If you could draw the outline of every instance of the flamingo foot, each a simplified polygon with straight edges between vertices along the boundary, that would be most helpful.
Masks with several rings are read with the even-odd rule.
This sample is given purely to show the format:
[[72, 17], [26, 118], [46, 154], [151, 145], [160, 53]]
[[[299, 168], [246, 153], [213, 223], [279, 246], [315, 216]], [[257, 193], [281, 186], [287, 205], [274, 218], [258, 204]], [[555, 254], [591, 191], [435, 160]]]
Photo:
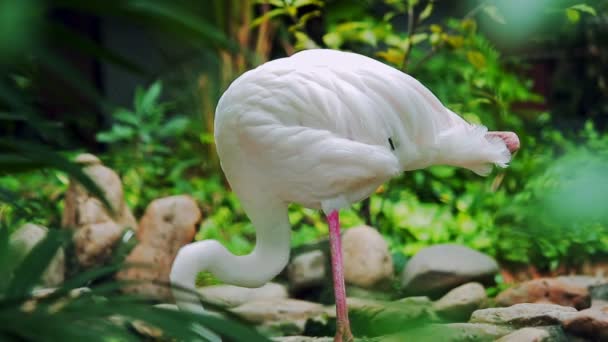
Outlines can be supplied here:
[[339, 214], [337, 210], [332, 210], [327, 217], [329, 225], [330, 247], [333, 279], [337, 318], [335, 342], [353, 342], [354, 338], [351, 332], [348, 316], [343, 268], [339, 218]]

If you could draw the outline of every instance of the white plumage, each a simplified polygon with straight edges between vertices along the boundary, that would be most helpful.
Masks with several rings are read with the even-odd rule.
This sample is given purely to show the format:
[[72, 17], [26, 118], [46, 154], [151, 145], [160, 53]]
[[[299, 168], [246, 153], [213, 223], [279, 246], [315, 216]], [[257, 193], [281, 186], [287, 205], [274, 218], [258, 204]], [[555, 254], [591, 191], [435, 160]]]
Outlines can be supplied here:
[[[210, 271], [223, 281], [244, 286], [260, 286], [279, 273], [288, 261], [290, 242], [290, 226], [287, 217], [287, 203], [295, 202], [311, 208], [322, 208], [326, 213], [343, 208], [372, 194], [378, 186], [401, 172], [441, 164], [464, 167], [482, 175], [488, 174], [493, 163], [504, 168], [510, 160], [511, 154], [507, 144], [514, 145], [514, 133], [488, 133], [485, 127], [471, 125], [442, 105], [435, 96], [415, 79], [391, 67], [361, 55], [331, 50], [309, 50], [264, 64], [244, 74], [232, 83], [218, 103], [215, 121], [215, 138], [222, 167], [233, 190], [240, 199], [257, 232], [256, 248], [250, 255], [235, 257], [216, 241], [203, 241], [183, 247], [176, 260], [171, 277], [173, 282], [189, 288], [193, 288], [196, 272], [203, 270]], [[193, 309], [199, 305], [185, 305], [185, 301], [193, 299], [178, 294], [178, 303]]]

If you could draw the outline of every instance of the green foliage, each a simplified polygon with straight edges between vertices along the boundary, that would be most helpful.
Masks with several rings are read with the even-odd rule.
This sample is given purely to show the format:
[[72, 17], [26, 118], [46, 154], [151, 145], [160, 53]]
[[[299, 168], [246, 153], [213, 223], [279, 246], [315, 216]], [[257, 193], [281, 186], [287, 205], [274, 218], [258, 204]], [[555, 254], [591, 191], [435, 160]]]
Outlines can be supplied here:
[[[431, 20], [436, 3], [432, 1], [386, 1], [382, 13], [370, 3], [360, 2], [350, 8], [350, 16], [324, 12], [326, 25], [322, 40], [327, 47], [351, 50], [379, 59], [411, 74], [432, 90], [446, 105], [472, 123], [482, 123], [493, 130], [508, 130], [517, 132], [522, 142], [522, 151], [518, 152], [508, 170], [498, 172], [487, 180], [481, 179], [466, 171], [440, 166], [409, 173], [381, 188], [370, 200], [368, 221], [380, 229], [389, 241], [391, 248], [396, 254], [412, 255], [421, 248], [437, 243], [458, 242], [488, 253], [504, 261], [532, 262], [541, 267], [550, 268], [567, 261], [574, 262], [605, 252], [606, 222], [598, 222], [586, 206], [575, 206], [553, 201], [553, 205], [579, 209], [577, 219], [568, 221], [559, 216], [551, 218], [558, 210], [539, 215], [541, 209], [529, 203], [548, 191], [544, 187], [547, 176], [560, 181], [571, 177], [551, 170], [580, 169], [577, 165], [591, 163], [600, 149], [590, 147], [602, 144], [602, 134], [595, 132], [595, 141], [585, 132], [585, 138], [565, 137], [551, 128], [551, 113], [528, 109], [532, 103], [543, 103], [543, 98], [532, 92], [532, 82], [521, 76], [528, 66], [517, 58], [503, 56], [478, 29], [478, 17], [488, 17], [497, 25], [513, 25], [513, 7], [483, 2], [461, 19]], [[323, 224], [321, 216], [298, 212], [290, 215], [296, 226], [295, 236], [305, 235], [309, 240], [323, 235], [313, 227]], [[556, 5], [562, 7], [562, 24], [572, 10], [594, 16], [597, 10], [589, 5], [564, 2]], [[587, 194], [578, 183], [563, 189], [551, 198], [563, 197], [577, 189], [579, 194]], [[572, 221], [585, 222], [586, 229], [577, 229], [572, 226]], [[596, 177], [586, 174], [580, 177], [590, 184]], [[586, 151], [565, 148], [582, 143]], [[354, 205], [355, 213], [364, 214], [360, 205]], [[406, 31], [398, 28], [404, 20], [408, 26]], [[562, 159], [572, 161], [564, 166], [560, 164]], [[325, 5], [328, 10], [342, 7]]]
[[[559, 105], [546, 112], [526, 108], [545, 101], [532, 91], [532, 82], [524, 77], [529, 67], [522, 59], [501, 52], [486, 36], [488, 21], [503, 31], [514, 24], [514, 15], [504, 3], [484, 2], [460, 19], [443, 18], [437, 9], [444, 4], [436, 1], [385, 1], [280, 1], [214, 2], [201, 19], [180, 2], [129, 2], [126, 6], [60, 1], [61, 6], [101, 16], [110, 15], [134, 20], [142, 26], [179, 37], [217, 57], [205, 67], [205, 73], [184, 93], [183, 83], [167, 78], [136, 90], [132, 108], [114, 109], [63, 60], [50, 51], [32, 50], [44, 61], [39, 64], [69, 79], [69, 84], [82, 85], [87, 96], [111, 111], [111, 126], [95, 137], [109, 149], [101, 158], [122, 176], [126, 200], [139, 217], [151, 199], [181, 193], [192, 195], [202, 207], [203, 219], [196, 239], [218, 239], [237, 255], [250, 252], [255, 242], [255, 230], [220, 173], [213, 147], [213, 108], [222, 90], [240, 73], [269, 58], [274, 43], [287, 51], [318, 47], [338, 48], [362, 53], [410, 73], [431, 89], [446, 105], [472, 123], [483, 123], [491, 129], [517, 131], [523, 145], [508, 170], [498, 170], [486, 180], [452, 167], [438, 166], [405, 174], [378, 189], [368, 203], [357, 204], [340, 214], [346, 228], [369, 222], [384, 233], [400, 270], [407, 257], [430, 245], [448, 242], [462, 243], [492, 255], [505, 262], [531, 263], [548, 270], [565, 263], [575, 263], [608, 253], [607, 217], [601, 206], [607, 193], [601, 171], [605, 170], [608, 135], [590, 122], [585, 127], [561, 132], [554, 128], [556, 121], [581, 115], [573, 104]], [[39, 79], [21, 59], [0, 60], [10, 71], [0, 81], [0, 130], [8, 133], [0, 151], [0, 226], [14, 228], [27, 221], [58, 227], [68, 175], [78, 177], [80, 170], [68, 162], [75, 153], [75, 148], [61, 148], [62, 153], [23, 143], [18, 128], [26, 124], [38, 145], [65, 146], [65, 142], [55, 140], [66, 131], [41, 117], [29, 96]], [[293, 225], [292, 244], [298, 248], [327, 236], [327, 226], [322, 213], [292, 204], [288, 214]], [[144, 72], [135, 64], [65, 28], [53, 28], [48, 32], [71, 38], [75, 49], [134, 72]], [[571, 1], [554, 11], [565, 31], [586, 24], [589, 19], [601, 16], [603, 7]], [[94, 290], [94, 295], [77, 301], [73, 313], [85, 309], [84, 317], [104, 316], [111, 305], [122, 308], [142, 304]], [[602, 64], [597, 61], [578, 71], [590, 80], [577, 97], [601, 102]], [[35, 28], [46, 21], [24, 4], [12, 20], [22, 24], [11, 28]], [[32, 281], [26, 271], [11, 291], [30, 290]], [[202, 103], [199, 114], [184, 104], [189, 93]], [[36, 35], [26, 30], [15, 33], [14, 37], [27, 36], [23, 43], [36, 44]], [[589, 117], [601, 117], [603, 105], [591, 107]], [[603, 57], [601, 35], [591, 42]], [[556, 87], [573, 87], [574, 82], [556, 80]], [[63, 299], [59, 297], [39, 308], [51, 308]], [[0, 251], [0, 267], [11, 258]], [[12, 37], [0, 33], [0, 47]], [[40, 319], [56, 322], [46, 310]], [[266, 35], [248, 36], [250, 27]], [[202, 274], [199, 281], [206, 284], [215, 282]], [[24, 51], [26, 45], [17, 44], [10, 48]], [[227, 37], [238, 37], [238, 48]], [[256, 57], [248, 52], [255, 43]], [[319, 24], [310, 35], [311, 23]], [[31, 268], [38, 268], [33, 257]], [[20, 319], [23, 315], [9, 311]]]
[[77, 288], [90, 284], [99, 278], [114, 272], [120, 267], [114, 266], [91, 270], [69, 280], [50, 294], [42, 296], [32, 291], [39, 282], [40, 277], [60, 247], [65, 247], [71, 238], [68, 234], [53, 230], [17, 265], [11, 257], [13, 250], [9, 242], [9, 231], [0, 227], [0, 270], [5, 276], [0, 284], [0, 318], [4, 323], [0, 328], [0, 339], [12, 341], [60, 340], [65, 341], [106, 341], [110, 340], [129, 341], [138, 341], [142, 338], [130, 327], [133, 322], [143, 322], [149, 326], [160, 329], [163, 337], [167, 339], [208, 341], [208, 328], [220, 335], [233, 340], [268, 341], [266, 338], [240, 324], [224, 319], [207, 315], [198, 315], [163, 308], [153, 307], [148, 299], [122, 294], [118, 291], [124, 284], [113, 282], [106, 282], [91, 286], [90, 290], [82, 291]]
[[[180, 193], [178, 188], [185, 187], [184, 174], [188, 172], [201, 172], [205, 166], [200, 151], [203, 147], [192, 129], [192, 120], [189, 116], [174, 114], [175, 107], [170, 103], [161, 101], [163, 87], [161, 82], [155, 82], [148, 89], [136, 88], [132, 109], [121, 108], [114, 111], [112, 115], [114, 122], [110, 129], [97, 134], [97, 141], [109, 144], [111, 148], [106, 160], [122, 175], [127, 203], [136, 209], [136, 213], [141, 213], [147, 204], [155, 198]], [[193, 189], [188, 186], [185, 192], [190, 193]]]
[[[508, 257], [520, 261], [546, 265], [552, 268], [557, 267], [560, 262], [575, 264], [583, 262], [591, 255], [606, 255], [608, 251], [608, 217], [602, 204], [606, 201], [608, 194], [603, 175], [608, 162], [606, 151], [608, 147], [608, 136], [599, 134], [589, 122], [576, 141], [565, 140], [559, 133], [553, 132], [549, 138], [553, 141], [556, 149], [563, 150], [559, 154], [555, 152], [551, 158], [545, 161], [543, 167], [539, 167], [520, 192], [514, 195], [511, 204], [499, 210], [497, 221], [510, 220], [511, 230], [503, 229], [499, 237], [499, 246]], [[524, 255], [517, 253], [517, 248], [527, 247], [531, 253]]]

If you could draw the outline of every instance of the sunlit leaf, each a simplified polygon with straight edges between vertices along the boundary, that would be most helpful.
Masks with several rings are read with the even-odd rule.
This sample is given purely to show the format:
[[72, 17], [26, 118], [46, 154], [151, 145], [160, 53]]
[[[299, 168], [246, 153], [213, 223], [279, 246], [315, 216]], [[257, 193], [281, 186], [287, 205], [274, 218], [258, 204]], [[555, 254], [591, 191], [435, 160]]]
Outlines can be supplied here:
[[319, 0], [296, 0], [293, 2], [293, 6], [298, 8], [300, 7], [312, 5], [313, 6], [322, 7], [324, 6], [324, 2]]
[[413, 35], [412, 36], [410, 40], [413, 45], [415, 45], [424, 41], [429, 38], [427, 33], [418, 33]]
[[381, 58], [392, 64], [398, 65], [403, 62], [403, 60], [405, 55], [404, 51], [397, 49], [390, 48], [389, 50], [378, 52], [376, 55]]
[[567, 9], [571, 9], [586, 13], [595, 16], [597, 15], [596, 9], [587, 4], [577, 4], [572, 6], [571, 6]]
[[329, 47], [335, 49], [339, 48], [343, 43], [343, 40], [340, 34], [336, 32], [329, 32], [323, 36], [323, 42]]
[[428, 18], [432, 14], [433, 8], [433, 1], [429, 2], [422, 12], [421, 12], [419, 16], [419, 20], [422, 21]]
[[302, 32], [295, 32], [294, 35], [296, 39], [296, 43], [295, 46], [296, 50], [300, 50], [313, 49], [319, 48], [317, 44], [306, 34]]
[[258, 4], [268, 4], [272, 5], [276, 7], [284, 7], [285, 5], [285, 1], [281, 0], [256, 0], [255, 2]]
[[569, 8], [564, 11], [569, 22], [573, 23], [577, 23], [580, 19], [580, 12], [576, 10]]
[[485, 13], [492, 19], [496, 22], [502, 24], [506, 24], [505, 18], [503, 16], [496, 5], [487, 5], [483, 7], [484, 14]]
[[464, 37], [459, 35], [445, 35], [444, 38], [445, 36], [444, 40], [447, 41], [450, 46], [457, 49], [462, 47], [464, 43]]
[[472, 65], [479, 69], [483, 69], [486, 65], [486, 60], [484, 56], [484, 55], [477, 51], [468, 51], [467, 54], [467, 58]]
[[431, 26], [430, 24], [430, 31], [433, 33], [440, 33], [442, 32], [442, 28], [441, 26], [436, 24], [432, 24]]
[[252, 28], [254, 28], [267, 21], [273, 18], [281, 15], [285, 15], [287, 14], [287, 10], [283, 8], [277, 8], [267, 12], [263, 15], [253, 20], [250, 26]]

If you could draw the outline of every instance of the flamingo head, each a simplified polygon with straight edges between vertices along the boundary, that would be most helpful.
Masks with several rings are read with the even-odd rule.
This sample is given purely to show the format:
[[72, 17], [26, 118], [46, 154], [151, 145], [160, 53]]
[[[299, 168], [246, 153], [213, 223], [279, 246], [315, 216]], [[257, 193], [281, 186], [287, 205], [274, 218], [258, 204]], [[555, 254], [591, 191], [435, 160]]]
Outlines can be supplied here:
[[492, 131], [487, 133], [487, 136], [496, 136], [502, 139], [505, 143], [510, 153], [513, 153], [517, 151], [520, 147], [520, 141], [518, 137], [514, 132], [498, 131]]

